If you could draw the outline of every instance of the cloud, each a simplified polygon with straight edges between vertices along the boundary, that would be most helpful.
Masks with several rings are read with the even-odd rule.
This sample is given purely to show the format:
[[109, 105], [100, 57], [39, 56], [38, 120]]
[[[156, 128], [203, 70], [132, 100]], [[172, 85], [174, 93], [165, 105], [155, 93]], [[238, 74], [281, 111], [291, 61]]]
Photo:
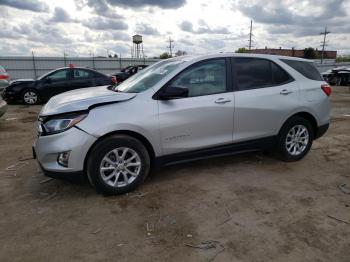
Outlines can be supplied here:
[[64, 9], [60, 7], [56, 7], [54, 10], [54, 12], [53, 17], [49, 20], [50, 22], [61, 23], [61, 22], [64, 23], [76, 22], [75, 20], [71, 18], [69, 14]]
[[[250, 2], [242, 1], [233, 6], [241, 12], [241, 13], [250, 18], [255, 22], [267, 25], [266, 30], [272, 34], [290, 34], [301, 37], [306, 36], [318, 35], [324, 26], [327, 25], [336, 31], [334, 32], [341, 31], [337, 29], [345, 28], [350, 18], [346, 11], [344, 0], [334, 0], [320, 3], [320, 0], [309, 0], [302, 3], [296, 0], [292, 0], [287, 2], [274, 0], [267, 3], [255, 0]], [[290, 8], [292, 6], [295, 8]]]
[[199, 20], [199, 22], [200, 26], [196, 29], [198, 30], [194, 30], [193, 25], [191, 22], [187, 21], [183, 21], [179, 26], [181, 30], [187, 32], [197, 34], [230, 34], [230, 32], [227, 28], [223, 27], [210, 28], [203, 20]]
[[135, 8], [150, 6], [153, 6], [165, 9], [176, 9], [181, 7], [186, 4], [186, 0], [127, 0], [129, 1], [121, 0], [107, 0], [111, 5], [124, 7]]
[[123, 21], [114, 19], [99, 17], [94, 17], [83, 22], [83, 25], [91, 29], [98, 30], [123, 30], [128, 29], [128, 25]]
[[107, 17], [109, 18], [120, 19], [124, 17], [120, 15], [119, 15], [109, 3], [108, 4], [106, 0], [87, 0], [87, 3], [86, 3], [89, 7], [94, 9], [95, 13], [101, 16]]
[[27, 10], [37, 12], [47, 12], [49, 9], [48, 5], [42, 1], [38, 0], [0, 0], [0, 6], [7, 6], [12, 7], [18, 9]]
[[160, 35], [160, 33], [157, 28], [153, 27], [148, 24], [143, 23], [139, 23], [137, 24], [136, 25], [136, 31], [137, 33], [143, 35], [141, 34], [148, 35]]

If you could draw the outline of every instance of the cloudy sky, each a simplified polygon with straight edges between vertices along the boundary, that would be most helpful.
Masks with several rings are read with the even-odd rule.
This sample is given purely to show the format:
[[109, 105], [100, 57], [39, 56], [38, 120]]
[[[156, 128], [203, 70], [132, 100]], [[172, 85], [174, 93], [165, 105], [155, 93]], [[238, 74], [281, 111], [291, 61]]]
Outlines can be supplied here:
[[276, 48], [301, 48], [310, 47], [319, 48], [323, 37], [319, 34], [327, 23], [329, 31], [327, 49], [338, 50], [340, 54], [350, 54], [350, 0], [272, 0], [268, 1], [248, 0], [59, 0], [0, 0], [0, 55], [29, 55], [33, 50], [36, 55], [50, 56], [63, 55], [64, 52], [70, 56], [88, 56], [92, 54], [105, 56], [107, 52], [124, 56], [130, 56], [131, 44], [131, 36], [136, 33], [143, 35], [145, 53], [146, 57], [153, 57], [167, 51], [167, 40], [170, 36], [174, 41], [174, 50], [184, 50], [191, 54], [198, 54], [219, 51], [233, 51], [240, 47], [247, 47], [250, 19], [253, 19], [253, 48], [271, 47]]

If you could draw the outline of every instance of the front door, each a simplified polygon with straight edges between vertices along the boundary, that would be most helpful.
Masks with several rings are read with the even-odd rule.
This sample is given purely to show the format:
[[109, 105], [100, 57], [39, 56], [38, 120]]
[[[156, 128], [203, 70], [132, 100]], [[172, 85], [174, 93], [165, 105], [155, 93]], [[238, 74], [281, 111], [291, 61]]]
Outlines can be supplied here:
[[69, 81], [71, 81], [71, 69], [62, 69], [54, 72], [48, 75], [44, 78], [41, 81], [41, 93], [44, 99], [47, 100], [53, 96], [65, 92], [69, 90]]
[[159, 112], [160, 130], [162, 149], [164, 155], [218, 146], [232, 143], [234, 103], [234, 99], [228, 74], [226, 58], [219, 58], [202, 61], [192, 65], [183, 71], [166, 85], [168, 86], [185, 87], [190, 91], [188, 97], [163, 101], [158, 101], [159, 107]]

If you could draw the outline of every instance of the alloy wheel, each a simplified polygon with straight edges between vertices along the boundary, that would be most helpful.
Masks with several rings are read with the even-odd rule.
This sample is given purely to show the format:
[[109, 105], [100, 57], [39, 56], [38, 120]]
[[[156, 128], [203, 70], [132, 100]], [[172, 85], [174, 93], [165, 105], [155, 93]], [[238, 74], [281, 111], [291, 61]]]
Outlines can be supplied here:
[[127, 186], [135, 180], [140, 173], [142, 164], [141, 159], [138, 153], [134, 150], [130, 148], [126, 147], [119, 147], [108, 152], [103, 158], [100, 165], [100, 174], [103, 180], [107, 185], [118, 188]]
[[309, 142], [309, 133], [307, 128], [303, 125], [296, 125], [291, 128], [287, 134], [285, 144], [288, 153], [294, 156], [297, 156], [303, 153], [305, 149], [306, 149]]

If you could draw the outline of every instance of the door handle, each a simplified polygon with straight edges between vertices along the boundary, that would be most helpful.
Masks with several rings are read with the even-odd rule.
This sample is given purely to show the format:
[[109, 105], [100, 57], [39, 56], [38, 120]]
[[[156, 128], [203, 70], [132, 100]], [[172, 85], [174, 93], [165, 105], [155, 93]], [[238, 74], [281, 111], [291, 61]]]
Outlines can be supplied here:
[[284, 89], [279, 93], [282, 95], [288, 95], [294, 92], [286, 89]]
[[222, 104], [226, 103], [231, 102], [231, 99], [220, 97], [222, 98], [218, 98], [216, 101], [215, 99], [215, 103], [220, 104]]

